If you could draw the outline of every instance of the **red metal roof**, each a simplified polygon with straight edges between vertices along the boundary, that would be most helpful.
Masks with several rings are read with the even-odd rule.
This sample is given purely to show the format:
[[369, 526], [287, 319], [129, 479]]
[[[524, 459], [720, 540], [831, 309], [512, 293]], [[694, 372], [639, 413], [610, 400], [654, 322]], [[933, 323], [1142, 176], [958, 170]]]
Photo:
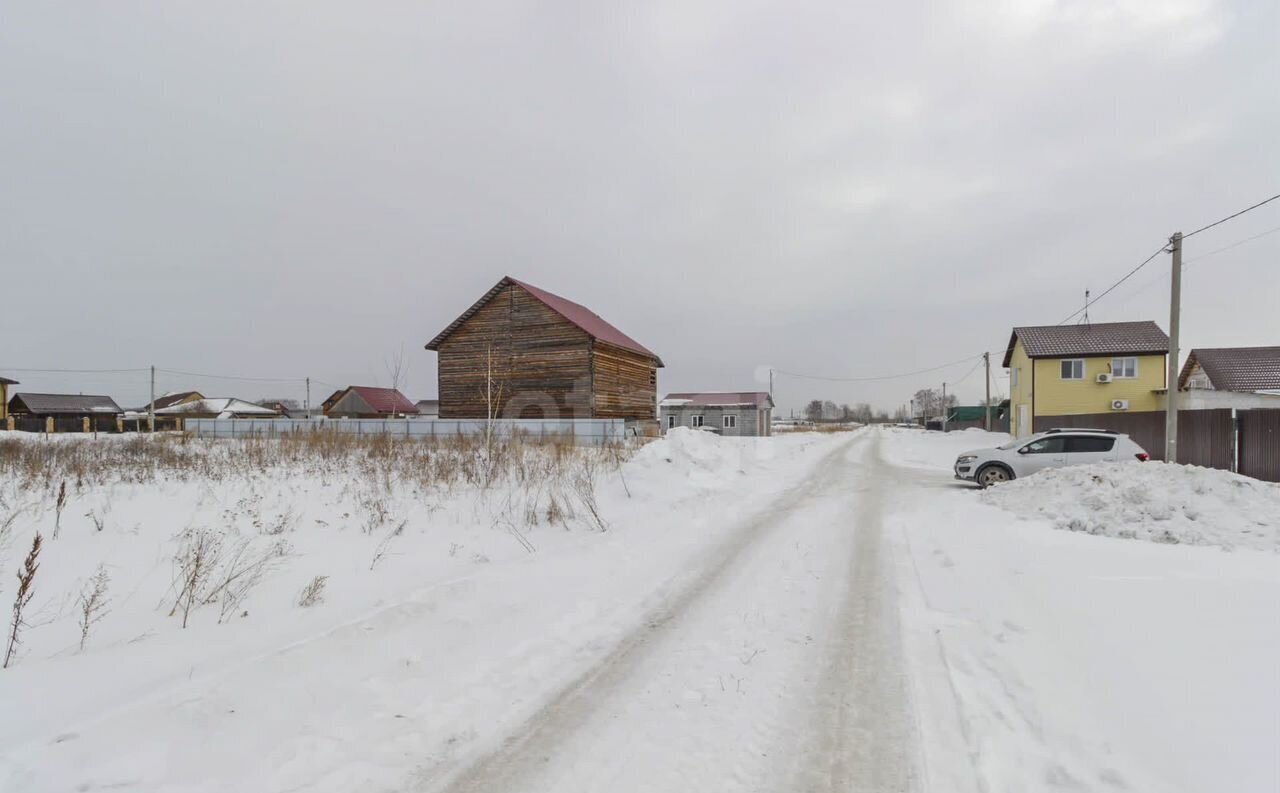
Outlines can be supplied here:
[[771, 407], [773, 403], [767, 392], [687, 392], [685, 393], [670, 393], [663, 399], [664, 403], [668, 401], [678, 401], [691, 406], [703, 407], [750, 405], [759, 408]]
[[356, 393], [371, 407], [378, 413], [399, 413], [414, 414], [418, 412], [416, 405], [396, 389], [364, 386], [351, 386], [349, 390]]
[[663, 366], [661, 359], [654, 353], [582, 305], [513, 278], [506, 276], [430, 342], [426, 345], [426, 349], [435, 350], [455, 330], [509, 284], [517, 285], [548, 307], [585, 332], [594, 339], [653, 358], [659, 367]]

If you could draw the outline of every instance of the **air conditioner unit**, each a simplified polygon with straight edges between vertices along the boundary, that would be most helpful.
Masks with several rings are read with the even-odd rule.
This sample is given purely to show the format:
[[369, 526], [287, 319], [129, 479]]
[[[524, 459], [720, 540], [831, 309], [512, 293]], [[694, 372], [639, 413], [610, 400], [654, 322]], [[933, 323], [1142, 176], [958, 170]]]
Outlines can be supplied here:
[[1129, 410], [1129, 400], [1118, 399], [1111, 401], [1111, 410]]
[[1112, 375], [1108, 373], [1101, 373], [1096, 376], [1096, 383], [1104, 384], [1112, 382]]

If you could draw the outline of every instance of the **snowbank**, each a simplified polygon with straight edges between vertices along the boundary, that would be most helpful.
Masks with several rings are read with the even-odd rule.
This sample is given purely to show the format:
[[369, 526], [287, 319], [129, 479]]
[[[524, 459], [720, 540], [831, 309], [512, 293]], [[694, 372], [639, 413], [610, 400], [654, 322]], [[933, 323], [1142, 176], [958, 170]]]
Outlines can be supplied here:
[[1112, 463], [1049, 470], [984, 491], [981, 500], [1024, 517], [1044, 518], [1057, 528], [1122, 538], [1133, 538], [1165, 543], [1280, 550], [1280, 486], [1222, 471], [1184, 465]]
[[[1280, 744], [1280, 632], [1280, 553], [1250, 550], [1222, 553], [1216, 548], [1128, 541], [1053, 530], [984, 504], [971, 489], [928, 487], [898, 501], [902, 511], [888, 518], [889, 532], [909, 560], [901, 564], [908, 657], [922, 683], [917, 697], [931, 773], [922, 790], [961, 793], [1031, 791], [1159, 791], [1163, 793], [1256, 793], [1280, 791], [1280, 768], [1273, 749]], [[1034, 485], [1032, 477], [995, 488], [992, 495]]]

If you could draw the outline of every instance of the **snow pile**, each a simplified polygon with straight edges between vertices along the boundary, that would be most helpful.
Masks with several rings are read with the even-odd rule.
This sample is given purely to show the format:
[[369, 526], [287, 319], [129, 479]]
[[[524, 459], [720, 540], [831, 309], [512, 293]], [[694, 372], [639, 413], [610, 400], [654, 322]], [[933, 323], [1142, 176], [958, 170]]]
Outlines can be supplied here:
[[748, 473], [772, 466], [803, 453], [816, 443], [830, 443], [827, 436], [817, 434], [779, 438], [724, 437], [709, 431], [678, 427], [670, 430], [660, 439], [648, 443], [636, 453], [628, 467], [638, 469], [659, 469], [679, 474], [685, 483], [699, 490], [719, 490], [731, 486]]
[[884, 440], [886, 457], [893, 463], [904, 467], [950, 471], [956, 459], [960, 454], [977, 449], [991, 449], [1009, 442], [1010, 436], [1005, 433], [988, 432], [974, 428], [946, 433], [896, 427], [885, 427], [880, 429]]
[[982, 492], [981, 500], [1024, 517], [1047, 518], [1056, 528], [1123, 538], [1143, 539], [1159, 543], [1203, 545], [1280, 551], [1280, 486], [1223, 471], [1192, 466], [1155, 464], [1111, 463], [1098, 465], [1051, 469]]

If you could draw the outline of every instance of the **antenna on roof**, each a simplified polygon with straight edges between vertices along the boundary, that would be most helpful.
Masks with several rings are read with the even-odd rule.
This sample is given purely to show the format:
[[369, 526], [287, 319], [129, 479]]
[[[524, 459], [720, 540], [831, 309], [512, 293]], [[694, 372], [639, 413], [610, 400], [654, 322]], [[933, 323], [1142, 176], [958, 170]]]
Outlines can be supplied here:
[[1089, 319], [1088, 310], [1090, 303], [1090, 290], [1086, 289], [1085, 292], [1085, 300], [1082, 318], [1079, 323], [1088, 326], [1089, 324]]

